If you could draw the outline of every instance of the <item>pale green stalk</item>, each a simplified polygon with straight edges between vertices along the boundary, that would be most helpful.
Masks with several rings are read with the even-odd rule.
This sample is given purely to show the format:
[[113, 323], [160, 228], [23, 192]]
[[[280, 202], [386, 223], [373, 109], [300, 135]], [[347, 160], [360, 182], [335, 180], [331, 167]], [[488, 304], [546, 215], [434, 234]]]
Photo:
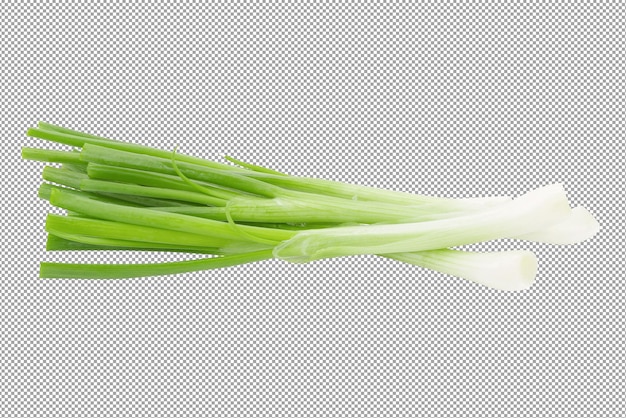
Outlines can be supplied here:
[[466, 215], [443, 220], [404, 224], [386, 225], [369, 225], [318, 230], [300, 232], [292, 238], [278, 245], [273, 252], [275, 257], [293, 262], [306, 262], [323, 258], [361, 254], [382, 254], [431, 250], [470, 244], [490, 240], [523, 235], [553, 225], [569, 215], [570, 208], [562, 185], [551, 185], [532, 191], [510, 202], [480, 213]]
[[511, 199], [507, 197], [453, 198], [436, 197], [402, 192], [316, 178], [268, 174], [250, 170], [241, 174], [285, 189], [342, 198], [352, 200], [375, 202], [385, 202], [389, 204], [414, 206], [421, 205], [428, 205], [436, 210], [457, 211], [475, 211], [499, 205]]
[[495, 289], [509, 291], [525, 290], [531, 287], [535, 280], [538, 266], [535, 254], [530, 251], [478, 252], [447, 249], [440, 249], [410, 253], [387, 254], [386, 257], [464, 279]]

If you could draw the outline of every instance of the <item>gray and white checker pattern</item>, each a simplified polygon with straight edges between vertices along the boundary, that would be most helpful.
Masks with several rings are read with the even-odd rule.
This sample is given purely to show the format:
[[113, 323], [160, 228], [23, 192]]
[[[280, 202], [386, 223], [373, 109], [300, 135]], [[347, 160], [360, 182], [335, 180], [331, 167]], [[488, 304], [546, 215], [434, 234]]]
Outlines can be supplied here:
[[[345, 2], [295, 3], [183, 2], [5, 2], [0, 3], [0, 93], [2, 192], [0, 310], [0, 417], [304, 417], [369, 416], [618, 417], [624, 406], [624, 120], [624, 2], [454, 3]], [[501, 293], [436, 273], [371, 256], [318, 261], [304, 266], [271, 261], [198, 274], [109, 282], [43, 281], [36, 278], [39, 260], [79, 258], [45, 254], [43, 222], [49, 206], [36, 198], [42, 164], [19, 161], [21, 145], [39, 146], [41, 142], [24, 136], [25, 129], [40, 119], [93, 133], [217, 159], [226, 154], [293, 173], [444, 196], [516, 195], [543, 184], [564, 181], [572, 203], [590, 208], [604, 228], [591, 242], [565, 247], [501, 241], [481, 248], [532, 248], [540, 258], [538, 281], [529, 292]], [[145, 256], [114, 254], [110, 261], [138, 261]]]

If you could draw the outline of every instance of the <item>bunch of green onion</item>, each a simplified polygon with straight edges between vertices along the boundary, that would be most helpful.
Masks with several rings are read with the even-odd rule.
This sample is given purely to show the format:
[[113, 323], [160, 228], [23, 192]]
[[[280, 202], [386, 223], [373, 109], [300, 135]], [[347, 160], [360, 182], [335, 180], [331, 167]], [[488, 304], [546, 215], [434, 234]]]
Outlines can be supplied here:
[[584, 207], [571, 208], [562, 185], [556, 184], [541, 187], [518, 197], [446, 198], [406, 193], [315, 178], [293, 176], [227, 157], [228, 163], [221, 163], [183, 154], [105, 138], [42, 122], [28, 130], [26, 135], [70, 146], [71, 150], [63, 151], [24, 147], [21, 154], [24, 159], [53, 163], [44, 167], [39, 196], [67, 212], [65, 216], [49, 213], [46, 220], [47, 250], [119, 250], [184, 252], [198, 254], [199, 259], [161, 263], [123, 264], [86, 264], [42, 262], [39, 269], [41, 278], [72, 278], [103, 279], [166, 275], [225, 267], [274, 258], [300, 263], [326, 258], [365, 254], [377, 255], [442, 272], [501, 290], [519, 290], [529, 288], [535, 280], [537, 260], [533, 252], [524, 250], [489, 252], [467, 251], [455, 247], [497, 239], [508, 238], [555, 244], [574, 244], [590, 238], [599, 231], [599, 224]]

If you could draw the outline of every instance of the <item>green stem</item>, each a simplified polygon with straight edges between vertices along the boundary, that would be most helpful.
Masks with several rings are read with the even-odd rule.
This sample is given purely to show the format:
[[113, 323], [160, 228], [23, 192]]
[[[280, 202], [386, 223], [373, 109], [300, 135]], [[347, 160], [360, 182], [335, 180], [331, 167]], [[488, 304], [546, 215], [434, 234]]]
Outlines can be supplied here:
[[[123, 250], [146, 251], [188, 252], [207, 254], [221, 254], [223, 253], [219, 248], [186, 246], [177, 244], [176, 245], [123, 240], [90, 236], [86, 235], [64, 233], [60, 232], [56, 232], [53, 234], [49, 234], [48, 237], [57, 237], [56, 239], [64, 241], [64, 245], [54, 241], [46, 245], [46, 250], [87, 250], [85, 249], [107, 250], [118, 249]], [[55, 244], [58, 248], [52, 248]], [[71, 242], [72, 245], [66, 244]]]
[[225, 207], [192, 206], [180, 206], [178, 207], [151, 207], [152, 210], [174, 213], [214, 220], [223, 222], [227, 221], [225, 213], [226, 210]]
[[47, 181], [53, 182], [58, 184], [76, 189], [80, 189], [80, 182], [89, 178], [86, 174], [62, 168], [55, 167], [49, 166], [44, 166], [42, 173], [42, 178]]
[[74, 130], [57, 125], [49, 123], [42, 121], [38, 121], [38, 128], [45, 130], [54, 131], [80, 137], [95, 139], [99, 139], [118, 142], [117, 140], [109, 139], [103, 137], [80, 131]]
[[[142, 155], [164, 158], [168, 158], [171, 154], [171, 152], [147, 146], [125, 142], [94, 136], [62, 131], [55, 129], [29, 128], [26, 135], [75, 147], [83, 147], [88, 144], [92, 144], [111, 149], [120, 150]], [[192, 156], [182, 154], [177, 157], [178, 160], [203, 167], [235, 172], [242, 172], [248, 170], [226, 164], [215, 162]]]
[[[52, 189], [50, 195], [50, 202], [57, 207], [81, 213], [93, 218], [146, 226], [158, 225], [160, 228], [199, 234], [230, 240], [242, 240], [241, 236], [234, 232], [231, 226], [222, 222], [190, 216], [153, 210], [147, 208], [123, 207], [118, 205], [106, 203], [77, 193], [68, 193], [63, 189]], [[248, 234], [271, 240], [277, 244], [282, 241], [288, 239], [294, 235], [292, 231], [278, 230], [242, 225], [238, 226]]]
[[[261, 222], [257, 221], [253, 222], [241, 221], [237, 223], [241, 225], [248, 225], [276, 229], [285, 229], [295, 231], [301, 231], [309, 229], [317, 229], [344, 226], [354, 226], [356, 223], [317, 222], [313, 223], [293, 222]], [[206, 207], [190, 206], [182, 207], [151, 207], [151, 209], [161, 211], [177, 213], [193, 216], [221, 221], [227, 221], [226, 212], [225, 208], [217, 207]]]
[[84, 264], [44, 262], [40, 263], [40, 278], [99, 279], [119, 279], [177, 274], [214, 269], [227, 267], [265, 260], [273, 258], [271, 250], [253, 252], [184, 261], [161, 263], [125, 264]]
[[190, 191], [170, 189], [168, 188], [150, 187], [133, 184], [119, 183], [100, 180], [85, 179], [80, 182], [80, 189], [84, 191], [103, 193], [110, 193], [126, 195], [156, 198], [195, 203], [212, 206], [225, 206], [226, 202], [224, 200], [203, 194]]
[[70, 216], [62, 216], [54, 214], [48, 214], [46, 221], [46, 231], [55, 235], [66, 234], [76, 234], [89, 236], [147, 243], [158, 243], [172, 245], [178, 245], [190, 247], [224, 247], [233, 241], [209, 236], [186, 232], [168, 230], [150, 226], [145, 226], [104, 220]]
[[112, 251], [116, 250], [125, 251], [135, 251], [184, 252], [219, 255], [223, 252], [216, 248], [210, 248], [188, 247], [179, 245], [157, 244], [148, 244], [144, 242], [119, 240], [91, 237], [82, 235], [62, 234], [63, 237], [52, 234], [48, 234], [46, 245], [46, 251]]
[[[168, 159], [154, 156], [144, 155], [102, 147], [97, 145], [86, 144], [81, 152], [81, 160], [91, 163], [95, 163], [112, 166], [130, 168], [172, 175], [176, 175], [176, 171], [172, 166], [170, 153]], [[199, 180], [266, 197], [274, 197], [280, 192], [280, 188], [239, 174], [235, 172], [200, 166], [184, 162], [177, 162], [179, 169], [190, 179]]]
[[[66, 193], [74, 193], [78, 196], [81, 196], [111, 204], [120, 205], [127, 207], [131, 206], [136, 207], [148, 207], [155, 206], [162, 207], [185, 206], [189, 206], [189, 203], [184, 203], [138, 196], [107, 194], [99, 194], [65, 188], [46, 183], [42, 183], [39, 189], [38, 196], [42, 199], [50, 201], [51, 190], [58, 189], [62, 190]], [[60, 184], [69, 186], [68, 181], [57, 178]], [[53, 170], [60, 170], [52, 167], [49, 168]], [[78, 182], [76, 186], [81, 185]], [[65, 183], [60, 183], [61, 180]]]
[[67, 163], [63, 163], [61, 167], [61, 168], [68, 171], [79, 172], [77, 173], [87, 174], [87, 164], [82, 162], [81, 162], [77, 164]]
[[[180, 190], [195, 191], [195, 188], [187, 184], [177, 176], [128, 168], [111, 166], [94, 163], [88, 163], [87, 168], [87, 172], [90, 178], [95, 179], [137, 184], [146, 186], [175, 189]], [[227, 201], [242, 194], [233, 191], [203, 183], [202, 186], [211, 191], [210, 195], [214, 197]]]
[[287, 176], [287, 174], [268, 168], [261, 166], [245, 162], [226, 155], [223, 158], [230, 162], [238, 165], [242, 167], [256, 172], [282, 176]]
[[22, 147], [21, 154], [22, 158], [26, 160], [31, 160], [43, 162], [60, 163], [80, 164], [84, 164], [80, 159], [80, 153], [72, 151], [63, 151], [42, 149], [38, 148]]

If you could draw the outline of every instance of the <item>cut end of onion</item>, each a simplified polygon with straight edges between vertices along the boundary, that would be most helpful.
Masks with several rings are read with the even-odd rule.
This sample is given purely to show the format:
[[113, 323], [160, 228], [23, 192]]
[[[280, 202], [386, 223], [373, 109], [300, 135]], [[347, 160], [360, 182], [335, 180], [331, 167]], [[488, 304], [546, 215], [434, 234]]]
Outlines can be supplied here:
[[528, 251], [512, 251], [505, 257], [503, 257], [502, 262], [492, 276], [488, 274], [484, 277], [489, 281], [485, 284], [490, 287], [506, 291], [512, 291], [527, 290], [534, 284], [538, 268], [538, 263], [536, 255], [532, 252]]

